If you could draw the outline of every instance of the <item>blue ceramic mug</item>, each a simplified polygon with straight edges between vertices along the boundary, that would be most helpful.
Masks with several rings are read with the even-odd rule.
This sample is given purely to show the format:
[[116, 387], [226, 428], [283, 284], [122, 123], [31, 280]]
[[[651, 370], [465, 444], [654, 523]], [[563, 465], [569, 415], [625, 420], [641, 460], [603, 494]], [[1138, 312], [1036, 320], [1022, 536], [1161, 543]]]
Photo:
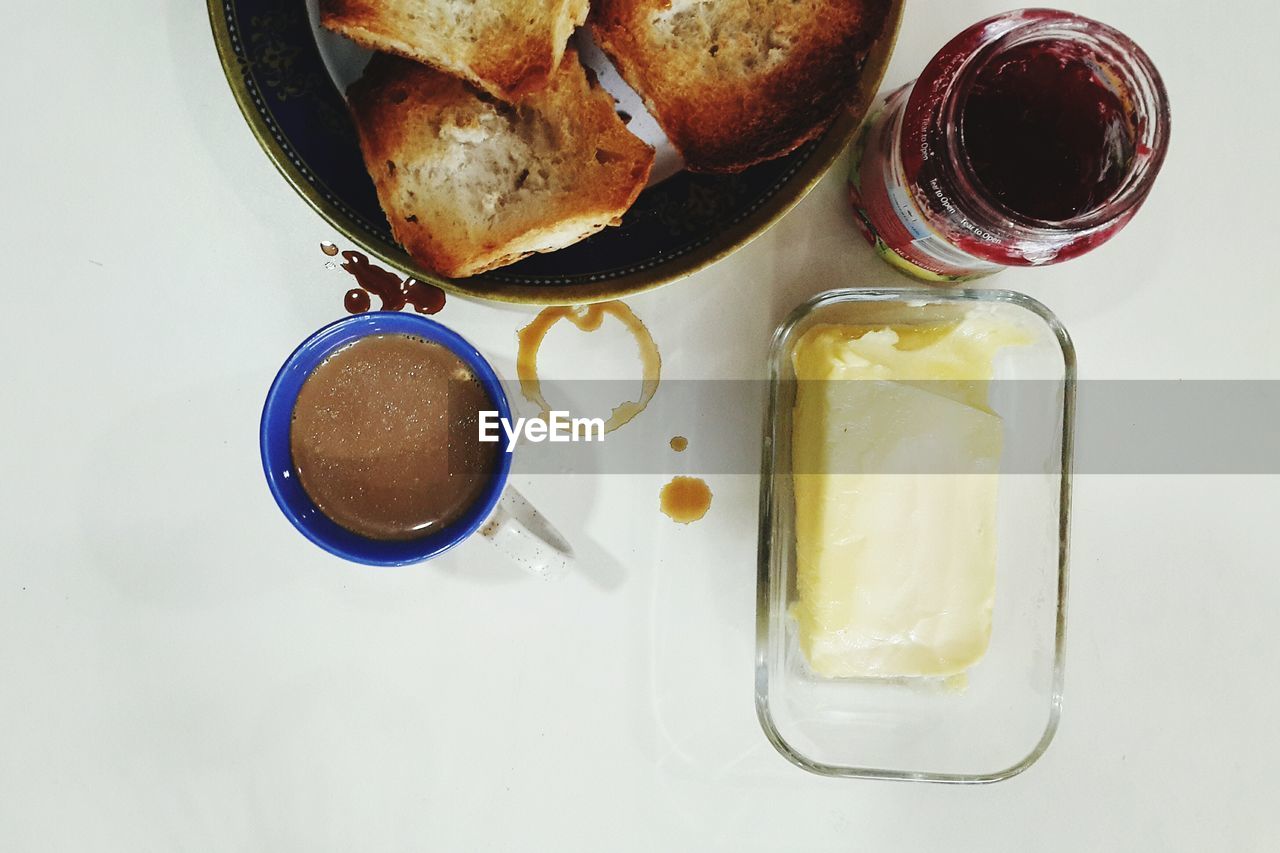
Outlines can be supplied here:
[[[441, 324], [420, 315], [396, 312], [370, 312], [341, 319], [324, 327], [305, 340], [284, 362], [267, 395], [260, 426], [260, 447], [264, 470], [270, 491], [284, 515], [305, 537], [334, 556], [370, 566], [399, 566], [423, 561], [439, 555], [483, 528], [483, 535], [523, 567], [543, 577], [561, 573], [572, 556], [566, 543], [544, 522], [529, 524], [538, 515], [507, 482], [511, 465], [510, 438], [503, 434], [497, 466], [479, 498], [456, 520], [444, 528], [417, 539], [402, 541], [379, 540], [363, 537], [333, 522], [315, 505], [298, 480], [292, 458], [290, 432], [293, 410], [301, 387], [314, 370], [334, 352], [365, 337], [379, 335], [411, 335], [446, 347], [469, 367], [504, 420], [511, 421], [510, 407], [500, 379], [482, 355], [462, 337]], [[543, 531], [540, 535], [532, 532], [530, 526]]]

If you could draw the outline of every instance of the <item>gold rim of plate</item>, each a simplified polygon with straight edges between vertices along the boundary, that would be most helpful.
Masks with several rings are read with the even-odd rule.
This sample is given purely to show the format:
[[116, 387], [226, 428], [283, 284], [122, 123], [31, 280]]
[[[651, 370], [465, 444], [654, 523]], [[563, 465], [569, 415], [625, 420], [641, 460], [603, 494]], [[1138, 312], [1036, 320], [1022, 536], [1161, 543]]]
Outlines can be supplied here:
[[473, 279], [445, 279], [419, 266], [406, 252], [387, 252], [358, 236], [361, 229], [352, 219], [320, 195], [275, 140], [241, 76], [221, 0], [207, 0], [214, 39], [225, 76], [243, 116], [259, 144], [295, 191], [343, 237], [375, 258], [422, 281], [436, 285], [451, 295], [526, 305], [578, 305], [613, 300], [646, 292], [686, 277], [727, 257], [769, 229], [812, 190], [847, 146], [864, 119], [881, 84], [899, 32], [905, 0], [890, 0], [884, 31], [874, 44], [864, 63], [854, 104], [837, 118], [819, 140], [816, 149], [786, 182], [759, 208], [700, 247], [650, 269], [589, 283], [545, 285], [514, 284]]

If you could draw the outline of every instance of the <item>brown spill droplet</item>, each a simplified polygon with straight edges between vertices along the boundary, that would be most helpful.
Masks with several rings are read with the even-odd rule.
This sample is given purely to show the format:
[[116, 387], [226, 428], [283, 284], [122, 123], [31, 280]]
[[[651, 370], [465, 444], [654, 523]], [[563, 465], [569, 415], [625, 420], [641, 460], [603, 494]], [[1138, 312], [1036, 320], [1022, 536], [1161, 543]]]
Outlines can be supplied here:
[[413, 278], [405, 279], [403, 290], [406, 300], [414, 307], [417, 312], [424, 314], [436, 314], [444, 307], [446, 299], [445, 291], [435, 286], [425, 283]]
[[380, 297], [379, 311], [399, 311], [409, 303], [421, 314], [436, 314], [445, 306], [445, 292], [438, 287], [410, 278], [401, 279], [398, 274], [373, 264], [367, 256], [358, 251], [343, 251], [341, 268], [353, 277], [366, 294], [363, 301], [365, 308], [353, 312], [353, 305], [362, 305], [354, 290], [347, 293], [344, 302], [348, 311], [355, 313], [369, 309], [368, 293]]
[[672, 450], [678, 453], [684, 452], [687, 448], [689, 443], [688, 438], [678, 435], [671, 438], [669, 444]]
[[704, 517], [710, 507], [713, 495], [707, 483], [701, 479], [687, 476], [678, 476], [662, 488], [660, 495], [660, 507], [662, 512], [677, 523], [688, 524]]
[[343, 259], [342, 268], [352, 276], [362, 288], [379, 297], [381, 301], [380, 310], [387, 311], [397, 311], [403, 308], [407, 301], [402, 290], [400, 277], [394, 273], [371, 263], [368, 257], [362, 253], [354, 251], [343, 251], [342, 255]]
[[327, 256], [332, 257], [338, 255], [338, 247], [332, 242], [325, 241], [320, 243], [321, 252]]
[[356, 288], [348, 291], [345, 296], [344, 301], [344, 308], [351, 314], [359, 314], [368, 311], [371, 305], [371, 301], [368, 293], [364, 289]]
[[582, 332], [592, 332], [600, 328], [606, 313], [618, 319], [632, 335], [639, 349], [642, 368], [642, 388], [639, 400], [625, 402], [615, 407], [605, 425], [605, 432], [610, 432], [626, 424], [644, 410], [657, 391], [660, 381], [661, 357], [651, 333], [639, 318], [621, 301], [613, 301], [586, 306], [550, 307], [541, 311], [530, 324], [518, 330], [517, 373], [522, 394], [530, 402], [538, 406], [545, 420], [552, 408], [543, 395], [537, 369], [538, 352], [549, 330], [562, 319], [567, 319]]

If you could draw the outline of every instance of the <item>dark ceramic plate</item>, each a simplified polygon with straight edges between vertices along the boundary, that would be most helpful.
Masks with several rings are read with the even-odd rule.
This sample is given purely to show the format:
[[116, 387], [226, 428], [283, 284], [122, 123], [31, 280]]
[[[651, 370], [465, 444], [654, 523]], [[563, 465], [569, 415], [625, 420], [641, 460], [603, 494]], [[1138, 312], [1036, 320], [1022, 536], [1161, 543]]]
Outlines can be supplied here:
[[687, 275], [728, 255], [769, 227], [809, 191], [843, 149], [861, 121], [882, 79], [901, 18], [902, 1], [893, 0], [884, 32], [864, 64], [856, 106], [838, 119], [823, 137], [778, 160], [762, 164], [737, 175], [702, 175], [681, 171], [646, 189], [618, 227], [608, 228], [578, 244], [467, 279], [441, 279], [418, 266], [393, 239], [365, 169], [345, 104], [322, 57], [305, 0], [208, 0], [213, 32], [228, 81], [255, 136], [289, 182], [332, 226], [358, 246], [387, 263], [453, 293], [504, 301], [538, 304], [574, 304], [612, 299], [644, 291]]

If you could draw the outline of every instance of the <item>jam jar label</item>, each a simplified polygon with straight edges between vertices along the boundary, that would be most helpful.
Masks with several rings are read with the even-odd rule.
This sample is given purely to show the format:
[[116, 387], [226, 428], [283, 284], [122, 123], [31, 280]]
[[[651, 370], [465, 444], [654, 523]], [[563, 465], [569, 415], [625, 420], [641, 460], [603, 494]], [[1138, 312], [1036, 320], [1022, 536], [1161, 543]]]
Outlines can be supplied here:
[[937, 282], [955, 282], [985, 276], [1002, 268], [954, 247], [929, 225], [922, 210], [913, 197], [899, 166], [884, 153], [892, 149], [894, 131], [894, 119], [900, 115], [902, 100], [897, 92], [882, 111], [870, 118], [854, 147], [849, 183], [850, 198], [860, 230], [881, 256], [893, 266], [910, 275]]

